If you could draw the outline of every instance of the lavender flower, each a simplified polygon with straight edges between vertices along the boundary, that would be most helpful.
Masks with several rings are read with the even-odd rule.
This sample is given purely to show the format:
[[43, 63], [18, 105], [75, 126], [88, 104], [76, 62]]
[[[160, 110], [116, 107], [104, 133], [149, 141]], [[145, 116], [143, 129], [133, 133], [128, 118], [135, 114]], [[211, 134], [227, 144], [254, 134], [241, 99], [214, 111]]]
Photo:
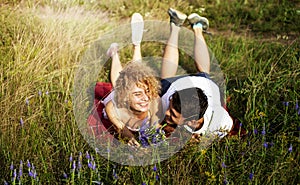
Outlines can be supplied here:
[[4, 180], [4, 185], [9, 185], [7, 181]]
[[291, 143], [289, 149], [288, 147], [288, 152], [292, 152], [292, 145]]
[[21, 178], [23, 174], [23, 161], [21, 159], [20, 163], [19, 176], [19, 178]]
[[286, 101], [283, 102], [284, 106], [288, 107], [289, 103], [290, 102], [284, 102]]
[[45, 94], [48, 95], [49, 95], [49, 92], [47, 90]]
[[92, 161], [89, 161], [88, 163], [88, 167], [90, 168], [94, 168], [93, 167]]
[[38, 92], [39, 97], [40, 96], [42, 96], [42, 91], [40, 89]]
[[117, 174], [114, 168], [113, 171], [113, 176], [115, 179], [119, 179], [118, 178]]
[[34, 175], [34, 173], [30, 170], [28, 174], [29, 174], [30, 177], [33, 177]]
[[268, 148], [268, 143], [266, 142], [264, 142], [263, 146], [266, 148]]
[[252, 173], [249, 174], [249, 178], [252, 182], [254, 175], [253, 173]]
[[25, 103], [28, 107], [29, 106], [29, 102], [28, 98], [26, 98]]
[[226, 168], [227, 167], [223, 161], [221, 166], [223, 167], [221, 168]]
[[154, 165], [153, 170], [155, 173], [157, 170], [157, 169], [156, 165]]
[[86, 158], [89, 159], [90, 159], [90, 155], [87, 150], [86, 154]]
[[24, 126], [24, 122], [22, 118], [20, 118], [20, 124], [22, 128]]
[[158, 181], [160, 177], [159, 176], [157, 173], [156, 178], [157, 182]]
[[66, 180], [68, 177], [68, 176], [64, 171], [63, 176]]
[[76, 168], [76, 161], [73, 161], [72, 169], [75, 170]]
[[73, 160], [73, 158], [72, 153], [69, 158], [69, 161], [72, 162]]
[[226, 185], [228, 184], [228, 182], [226, 178], [224, 178], [223, 184]]
[[261, 133], [263, 135], [267, 134], [266, 133], [265, 129], [264, 127]]
[[30, 168], [31, 168], [31, 165], [29, 160], [27, 160], [27, 167]]
[[295, 105], [295, 109], [298, 110], [299, 109], [298, 100]]
[[10, 169], [11, 170], [15, 169], [14, 168], [13, 162], [12, 164], [11, 162]]

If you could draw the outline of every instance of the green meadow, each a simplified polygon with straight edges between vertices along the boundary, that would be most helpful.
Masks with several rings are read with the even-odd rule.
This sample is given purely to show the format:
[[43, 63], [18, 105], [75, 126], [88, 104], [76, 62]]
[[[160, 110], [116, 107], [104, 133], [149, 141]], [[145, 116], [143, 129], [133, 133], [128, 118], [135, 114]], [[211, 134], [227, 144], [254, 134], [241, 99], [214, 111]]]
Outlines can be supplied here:
[[[110, 0], [106, 1], [86, 0], [0, 0], [0, 167], [0, 183], [5, 184], [143, 184], [151, 185], [158, 184], [259, 184], [299, 184], [300, 170], [299, 156], [300, 128], [300, 2], [295, 0], [271, 1], [245, 0], [197, 0], [179, 1], [171, 0], [164, 2], [157, 0]], [[219, 141], [215, 141], [207, 148], [201, 150], [198, 143], [189, 143], [177, 153], [168, 159], [152, 165], [144, 166], [126, 166], [107, 160], [86, 142], [78, 128], [74, 115], [72, 95], [74, 87], [74, 77], [85, 51], [103, 35], [123, 24], [129, 24], [131, 15], [135, 12], [140, 12], [146, 20], [170, 21], [167, 12], [169, 6], [189, 14], [195, 12], [209, 19], [211, 35], [205, 35], [209, 47], [218, 61], [225, 78], [227, 105], [233, 115], [239, 119], [243, 128], [247, 130], [247, 136], [241, 139], [237, 137], [226, 137]], [[163, 45], [154, 46], [150, 43], [145, 43], [144, 56], [162, 56]], [[192, 61], [182, 53], [180, 57], [180, 65], [192, 72]], [[108, 81], [110, 63], [107, 63], [99, 74], [98, 81]], [[121, 55], [123, 61], [128, 61], [132, 57], [130, 48]]]

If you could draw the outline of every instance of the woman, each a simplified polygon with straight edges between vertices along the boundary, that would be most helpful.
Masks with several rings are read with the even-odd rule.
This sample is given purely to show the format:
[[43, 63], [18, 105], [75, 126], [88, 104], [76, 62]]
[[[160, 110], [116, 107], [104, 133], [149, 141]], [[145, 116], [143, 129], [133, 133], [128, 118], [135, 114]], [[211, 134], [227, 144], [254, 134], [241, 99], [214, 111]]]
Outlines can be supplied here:
[[[139, 130], [140, 132], [142, 126], [152, 126], [159, 121], [160, 115], [158, 115], [159, 103], [160, 82], [156, 74], [152, 69], [141, 62], [142, 58], [140, 50], [140, 45], [143, 33], [143, 19], [141, 15], [137, 13], [133, 14], [131, 23], [132, 29], [132, 41], [134, 49], [133, 61], [126, 65], [123, 70], [118, 53], [118, 44], [112, 43], [106, 54], [112, 58], [110, 77], [111, 83], [96, 83], [95, 94], [97, 113], [100, 119], [88, 122], [95, 136], [104, 135], [108, 132], [116, 138], [124, 140], [130, 145], [140, 146], [136, 139], [140, 136]], [[112, 88], [115, 89], [111, 92]]]

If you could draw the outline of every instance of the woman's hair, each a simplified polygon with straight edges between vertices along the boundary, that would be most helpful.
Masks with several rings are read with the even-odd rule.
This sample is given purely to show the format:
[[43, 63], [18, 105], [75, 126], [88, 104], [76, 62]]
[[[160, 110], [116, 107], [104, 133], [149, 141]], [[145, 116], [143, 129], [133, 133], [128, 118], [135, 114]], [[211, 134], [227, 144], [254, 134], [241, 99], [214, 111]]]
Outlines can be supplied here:
[[160, 89], [161, 88], [160, 81], [157, 74], [148, 66], [147, 65], [140, 62], [129, 62], [131, 63], [127, 64], [121, 72], [117, 80], [116, 79], [116, 84], [114, 88], [115, 90], [115, 95], [114, 99], [116, 104], [118, 108], [124, 108], [129, 106], [129, 93], [135, 84], [136, 86], [140, 88], [144, 89], [147, 96], [149, 97], [150, 101], [158, 97], [159, 97]]

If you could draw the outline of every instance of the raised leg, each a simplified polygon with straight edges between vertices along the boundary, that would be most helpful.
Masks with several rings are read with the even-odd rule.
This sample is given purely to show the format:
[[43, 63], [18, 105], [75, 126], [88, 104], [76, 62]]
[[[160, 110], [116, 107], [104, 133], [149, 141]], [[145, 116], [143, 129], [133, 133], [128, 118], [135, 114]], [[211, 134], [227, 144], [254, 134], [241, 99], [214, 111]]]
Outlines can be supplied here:
[[119, 76], [119, 75], [123, 68], [122, 67], [118, 53], [118, 44], [116, 43], [112, 43], [110, 46], [110, 47], [107, 52], [107, 55], [112, 58], [112, 61], [110, 73], [110, 79], [113, 86], [114, 88], [116, 80]]
[[178, 40], [180, 28], [184, 22], [187, 16], [184, 14], [178, 11], [171, 8], [168, 11], [170, 18], [170, 35], [165, 48], [162, 65], [161, 70], [161, 78], [166, 78], [175, 76], [177, 71], [179, 59], [178, 42]]
[[208, 29], [209, 22], [208, 21], [205, 17], [202, 17], [197, 14], [193, 13], [194, 14], [189, 15], [188, 19], [193, 29], [195, 38], [194, 41], [194, 50], [195, 64], [198, 71], [199, 72], [204, 72], [208, 74], [210, 73], [210, 58], [208, 48], [205, 39], [203, 35], [203, 31]]
[[142, 40], [144, 29], [144, 24], [142, 15], [138, 13], [134, 13], [132, 16], [131, 21], [132, 39], [132, 43], [134, 48], [133, 57], [133, 61], [136, 61], [141, 62], [142, 60], [141, 50], [141, 46], [140, 45]]

